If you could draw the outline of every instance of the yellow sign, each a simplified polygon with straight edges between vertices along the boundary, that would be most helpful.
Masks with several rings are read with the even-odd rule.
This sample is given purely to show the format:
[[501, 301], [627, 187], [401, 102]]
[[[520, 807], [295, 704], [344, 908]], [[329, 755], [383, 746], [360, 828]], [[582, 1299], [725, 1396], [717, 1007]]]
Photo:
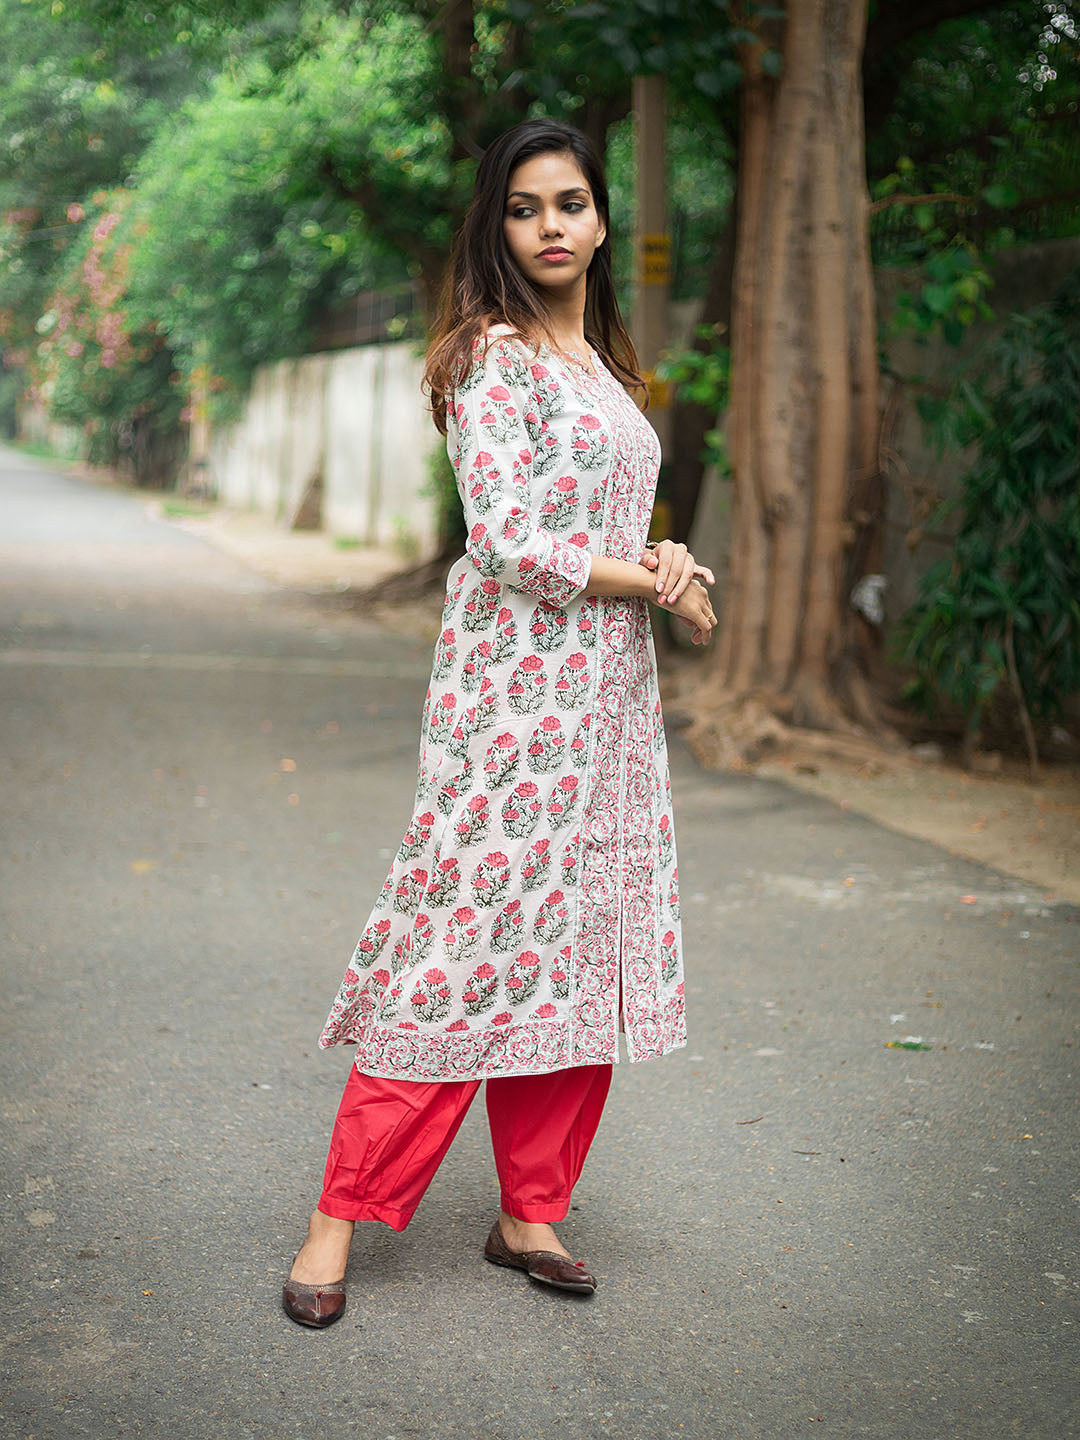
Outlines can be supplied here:
[[640, 282], [646, 285], [668, 285], [670, 277], [670, 237], [667, 233], [645, 234], [640, 238]]
[[650, 406], [658, 408], [666, 408], [670, 403], [670, 382], [658, 378], [652, 370], [646, 370], [643, 377], [646, 382]]

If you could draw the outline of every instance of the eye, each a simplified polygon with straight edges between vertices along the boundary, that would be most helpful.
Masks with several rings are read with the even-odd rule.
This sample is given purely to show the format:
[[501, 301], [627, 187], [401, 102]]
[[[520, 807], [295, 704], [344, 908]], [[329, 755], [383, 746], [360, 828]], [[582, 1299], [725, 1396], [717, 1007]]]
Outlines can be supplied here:
[[509, 212], [509, 217], [518, 219], [527, 218], [534, 213], [533, 209], [528, 206], [519, 204], [511, 208]]
[[580, 201], [568, 201], [564, 207], [567, 210], [572, 213], [577, 213], [585, 209], [586, 207], [585, 203]]

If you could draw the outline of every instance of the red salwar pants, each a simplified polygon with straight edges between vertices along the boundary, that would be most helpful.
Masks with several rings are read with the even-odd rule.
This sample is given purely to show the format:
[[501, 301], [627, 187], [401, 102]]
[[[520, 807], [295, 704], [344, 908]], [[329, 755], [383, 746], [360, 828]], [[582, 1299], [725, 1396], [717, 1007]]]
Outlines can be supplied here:
[[[463, 1120], [481, 1081], [419, 1082], [392, 1080], [364, 1075], [352, 1067], [333, 1128], [319, 1209], [330, 1217], [348, 1220], [380, 1220], [399, 1231], [407, 1226]], [[531, 1223], [548, 1223], [563, 1219], [597, 1128], [611, 1081], [610, 1064], [569, 1068], [538, 1075], [489, 1079], [486, 1083], [486, 1103], [503, 1207], [510, 1216]]]

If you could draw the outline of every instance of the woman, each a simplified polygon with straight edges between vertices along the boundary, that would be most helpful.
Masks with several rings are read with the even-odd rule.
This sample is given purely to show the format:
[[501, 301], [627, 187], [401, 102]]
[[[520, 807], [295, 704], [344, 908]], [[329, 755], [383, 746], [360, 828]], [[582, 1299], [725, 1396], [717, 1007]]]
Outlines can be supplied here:
[[418, 782], [412, 819], [331, 1010], [320, 1044], [356, 1043], [357, 1052], [334, 1127], [321, 1199], [284, 1290], [284, 1309], [298, 1323], [324, 1327], [344, 1312], [344, 1271], [355, 1221], [370, 1218], [404, 1229], [484, 1079], [502, 1206], [485, 1248], [486, 1258], [559, 1288], [590, 1295], [597, 1281], [562, 1245], [550, 1223], [564, 1218], [605, 1101], [622, 1028], [631, 1061], [660, 1055], [686, 1043], [677, 878], [666, 749], [646, 600], [665, 606], [705, 644], [716, 621], [703, 583], [714, 579], [680, 544], [645, 545], [660, 458], [655, 434], [624, 387], [642, 386], [612, 286], [606, 186], [592, 147], [579, 131], [534, 119], [501, 136], [480, 162], [471, 208], [458, 237], [426, 373], [436, 423], [445, 432], [468, 527], [467, 555], [452, 567], [421, 729]]

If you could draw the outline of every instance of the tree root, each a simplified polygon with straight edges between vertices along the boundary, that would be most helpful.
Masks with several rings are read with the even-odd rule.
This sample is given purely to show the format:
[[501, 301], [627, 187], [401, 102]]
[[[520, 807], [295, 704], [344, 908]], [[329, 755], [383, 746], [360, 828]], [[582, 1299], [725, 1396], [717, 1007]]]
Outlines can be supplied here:
[[747, 772], [766, 760], [783, 760], [797, 765], [827, 758], [863, 764], [884, 764], [906, 748], [906, 743], [885, 724], [870, 731], [853, 723], [842, 711], [840, 702], [816, 687], [802, 690], [798, 695], [758, 691], [734, 693], [718, 681], [695, 683], [698, 677], [692, 670], [680, 676], [664, 706], [686, 723], [679, 730], [704, 768]]

